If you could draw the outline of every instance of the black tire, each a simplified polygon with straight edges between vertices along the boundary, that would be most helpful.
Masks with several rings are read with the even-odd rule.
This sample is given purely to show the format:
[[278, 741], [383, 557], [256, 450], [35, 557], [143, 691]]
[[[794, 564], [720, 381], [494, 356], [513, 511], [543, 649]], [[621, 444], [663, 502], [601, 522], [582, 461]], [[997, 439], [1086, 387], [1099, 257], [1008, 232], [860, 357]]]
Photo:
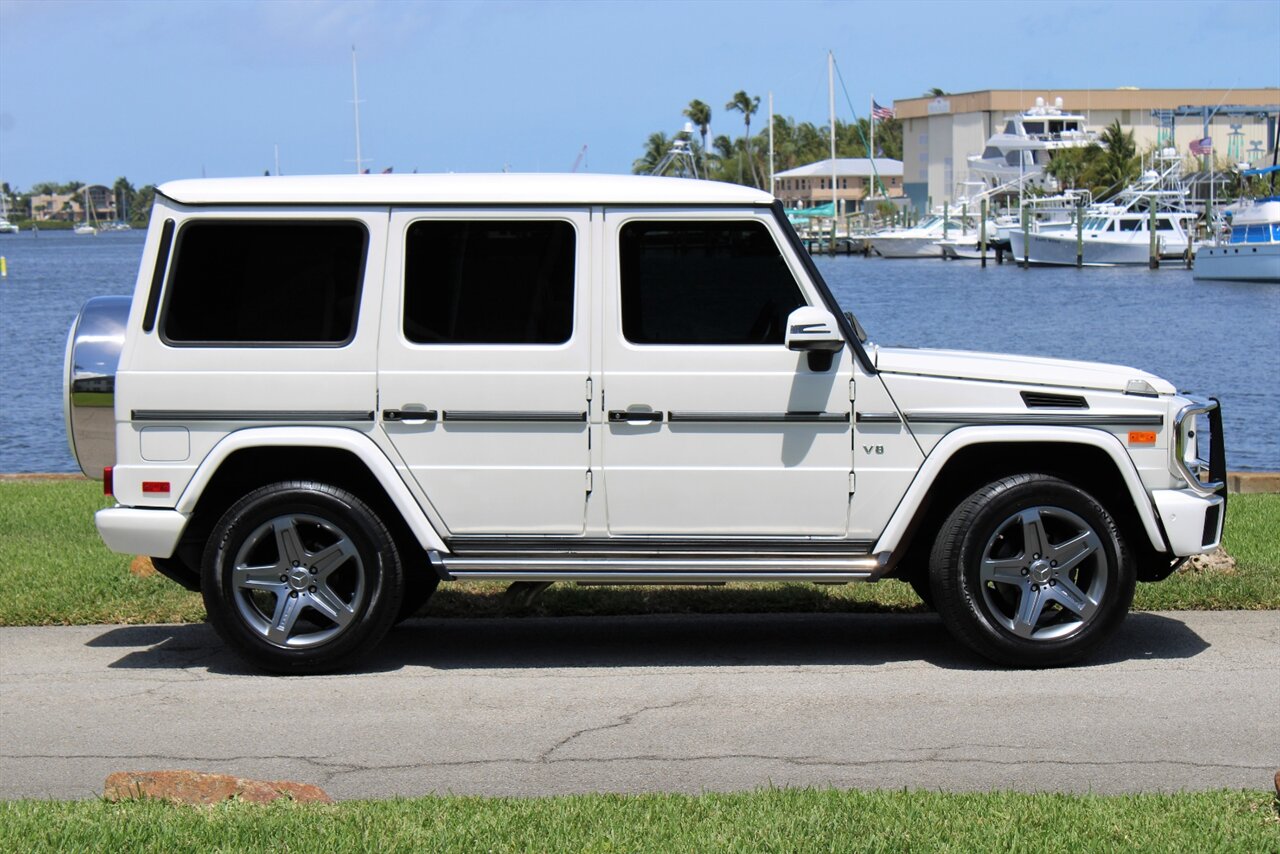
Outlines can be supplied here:
[[1020, 474], [984, 486], [959, 504], [941, 527], [930, 556], [930, 584], [937, 611], [953, 636], [976, 652], [998, 663], [1019, 667], [1050, 667], [1068, 664], [1089, 654], [1118, 628], [1131, 606], [1135, 583], [1135, 564], [1111, 515], [1088, 493], [1060, 479], [1042, 474]]
[[339, 669], [370, 651], [384, 636], [399, 614], [403, 593], [403, 570], [394, 539], [379, 517], [361, 499], [342, 489], [306, 480], [267, 485], [241, 498], [223, 516], [211, 533], [202, 562], [202, 593], [210, 622], [229, 646], [256, 667], [276, 673], [313, 673]]
[[439, 580], [434, 573], [434, 568], [427, 566], [410, 568], [406, 566], [404, 574], [404, 592], [400, 608], [395, 621], [398, 624], [414, 616], [424, 607], [438, 587]]
[[934, 603], [931, 582], [927, 567], [914, 568], [904, 578], [919, 598], [926, 609], [931, 610], [936, 610]]

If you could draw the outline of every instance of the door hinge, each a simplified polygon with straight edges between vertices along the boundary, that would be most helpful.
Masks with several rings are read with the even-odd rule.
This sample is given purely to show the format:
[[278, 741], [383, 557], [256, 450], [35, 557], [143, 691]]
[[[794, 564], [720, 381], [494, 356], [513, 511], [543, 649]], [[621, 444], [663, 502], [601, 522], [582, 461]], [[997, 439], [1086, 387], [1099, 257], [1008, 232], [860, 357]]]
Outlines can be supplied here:
[[589, 469], [585, 474], [585, 491], [589, 494], [593, 492], [593, 472]]
[[849, 477], [849, 492], [851, 495], [856, 493], [856, 475], [854, 472], [850, 472]]
[[593, 398], [593, 381], [590, 377], [586, 379], [585, 390], [586, 400], [591, 401]]
[[849, 382], [849, 398], [851, 401], [856, 399], [856, 380], [851, 379]]

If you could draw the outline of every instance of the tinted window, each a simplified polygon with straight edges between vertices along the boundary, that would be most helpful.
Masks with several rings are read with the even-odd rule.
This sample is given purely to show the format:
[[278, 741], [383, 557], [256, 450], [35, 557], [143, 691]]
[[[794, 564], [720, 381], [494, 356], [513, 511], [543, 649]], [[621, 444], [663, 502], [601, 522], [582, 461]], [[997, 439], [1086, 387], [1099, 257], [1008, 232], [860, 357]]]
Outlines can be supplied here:
[[355, 222], [204, 222], [190, 222], [181, 229], [161, 328], [166, 341], [185, 343], [341, 344], [353, 337], [366, 243], [366, 228]]
[[555, 344], [567, 341], [572, 335], [575, 249], [575, 233], [571, 224], [561, 221], [422, 221], [411, 224], [406, 236], [404, 333], [407, 339], [416, 343], [491, 344]]
[[630, 342], [652, 344], [783, 344], [787, 315], [804, 303], [795, 281], [764, 224], [753, 222], [633, 222], [625, 224], [620, 232], [621, 286], [623, 333]]

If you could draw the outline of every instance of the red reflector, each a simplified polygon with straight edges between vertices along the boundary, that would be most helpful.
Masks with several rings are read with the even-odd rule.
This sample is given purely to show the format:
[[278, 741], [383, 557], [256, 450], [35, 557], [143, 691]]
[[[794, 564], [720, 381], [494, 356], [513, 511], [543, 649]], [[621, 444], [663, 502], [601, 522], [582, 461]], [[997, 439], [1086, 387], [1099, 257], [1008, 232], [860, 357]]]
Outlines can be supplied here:
[[142, 491], [144, 494], [151, 493], [170, 493], [170, 482], [164, 481], [144, 481], [142, 484]]
[[1154, 444], [1156, 441], [1156, 433], [1151, 431], [1129, 431], [1129, 444]]
[[113, 497], [113, 468], [109, 466], [103, 469], [103, 492], [104, 496]]

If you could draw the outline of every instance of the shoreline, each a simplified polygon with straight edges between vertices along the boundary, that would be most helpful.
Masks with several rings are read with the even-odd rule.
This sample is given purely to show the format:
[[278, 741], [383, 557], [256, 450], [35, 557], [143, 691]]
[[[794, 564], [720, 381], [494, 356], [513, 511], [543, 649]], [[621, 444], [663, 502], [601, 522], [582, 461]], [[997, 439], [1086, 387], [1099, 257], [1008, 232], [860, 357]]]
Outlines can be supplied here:
[[[1271, 494], [1280, 493], [1280, 472], [1248, 471], [1227, 472], [1227, 482], [1228, 494]], [[0, 483], [31, 481], [88, 480], [86, 476], [80, 473], [64, 472], [54, 472], [40, 473], [0, 473]]]

